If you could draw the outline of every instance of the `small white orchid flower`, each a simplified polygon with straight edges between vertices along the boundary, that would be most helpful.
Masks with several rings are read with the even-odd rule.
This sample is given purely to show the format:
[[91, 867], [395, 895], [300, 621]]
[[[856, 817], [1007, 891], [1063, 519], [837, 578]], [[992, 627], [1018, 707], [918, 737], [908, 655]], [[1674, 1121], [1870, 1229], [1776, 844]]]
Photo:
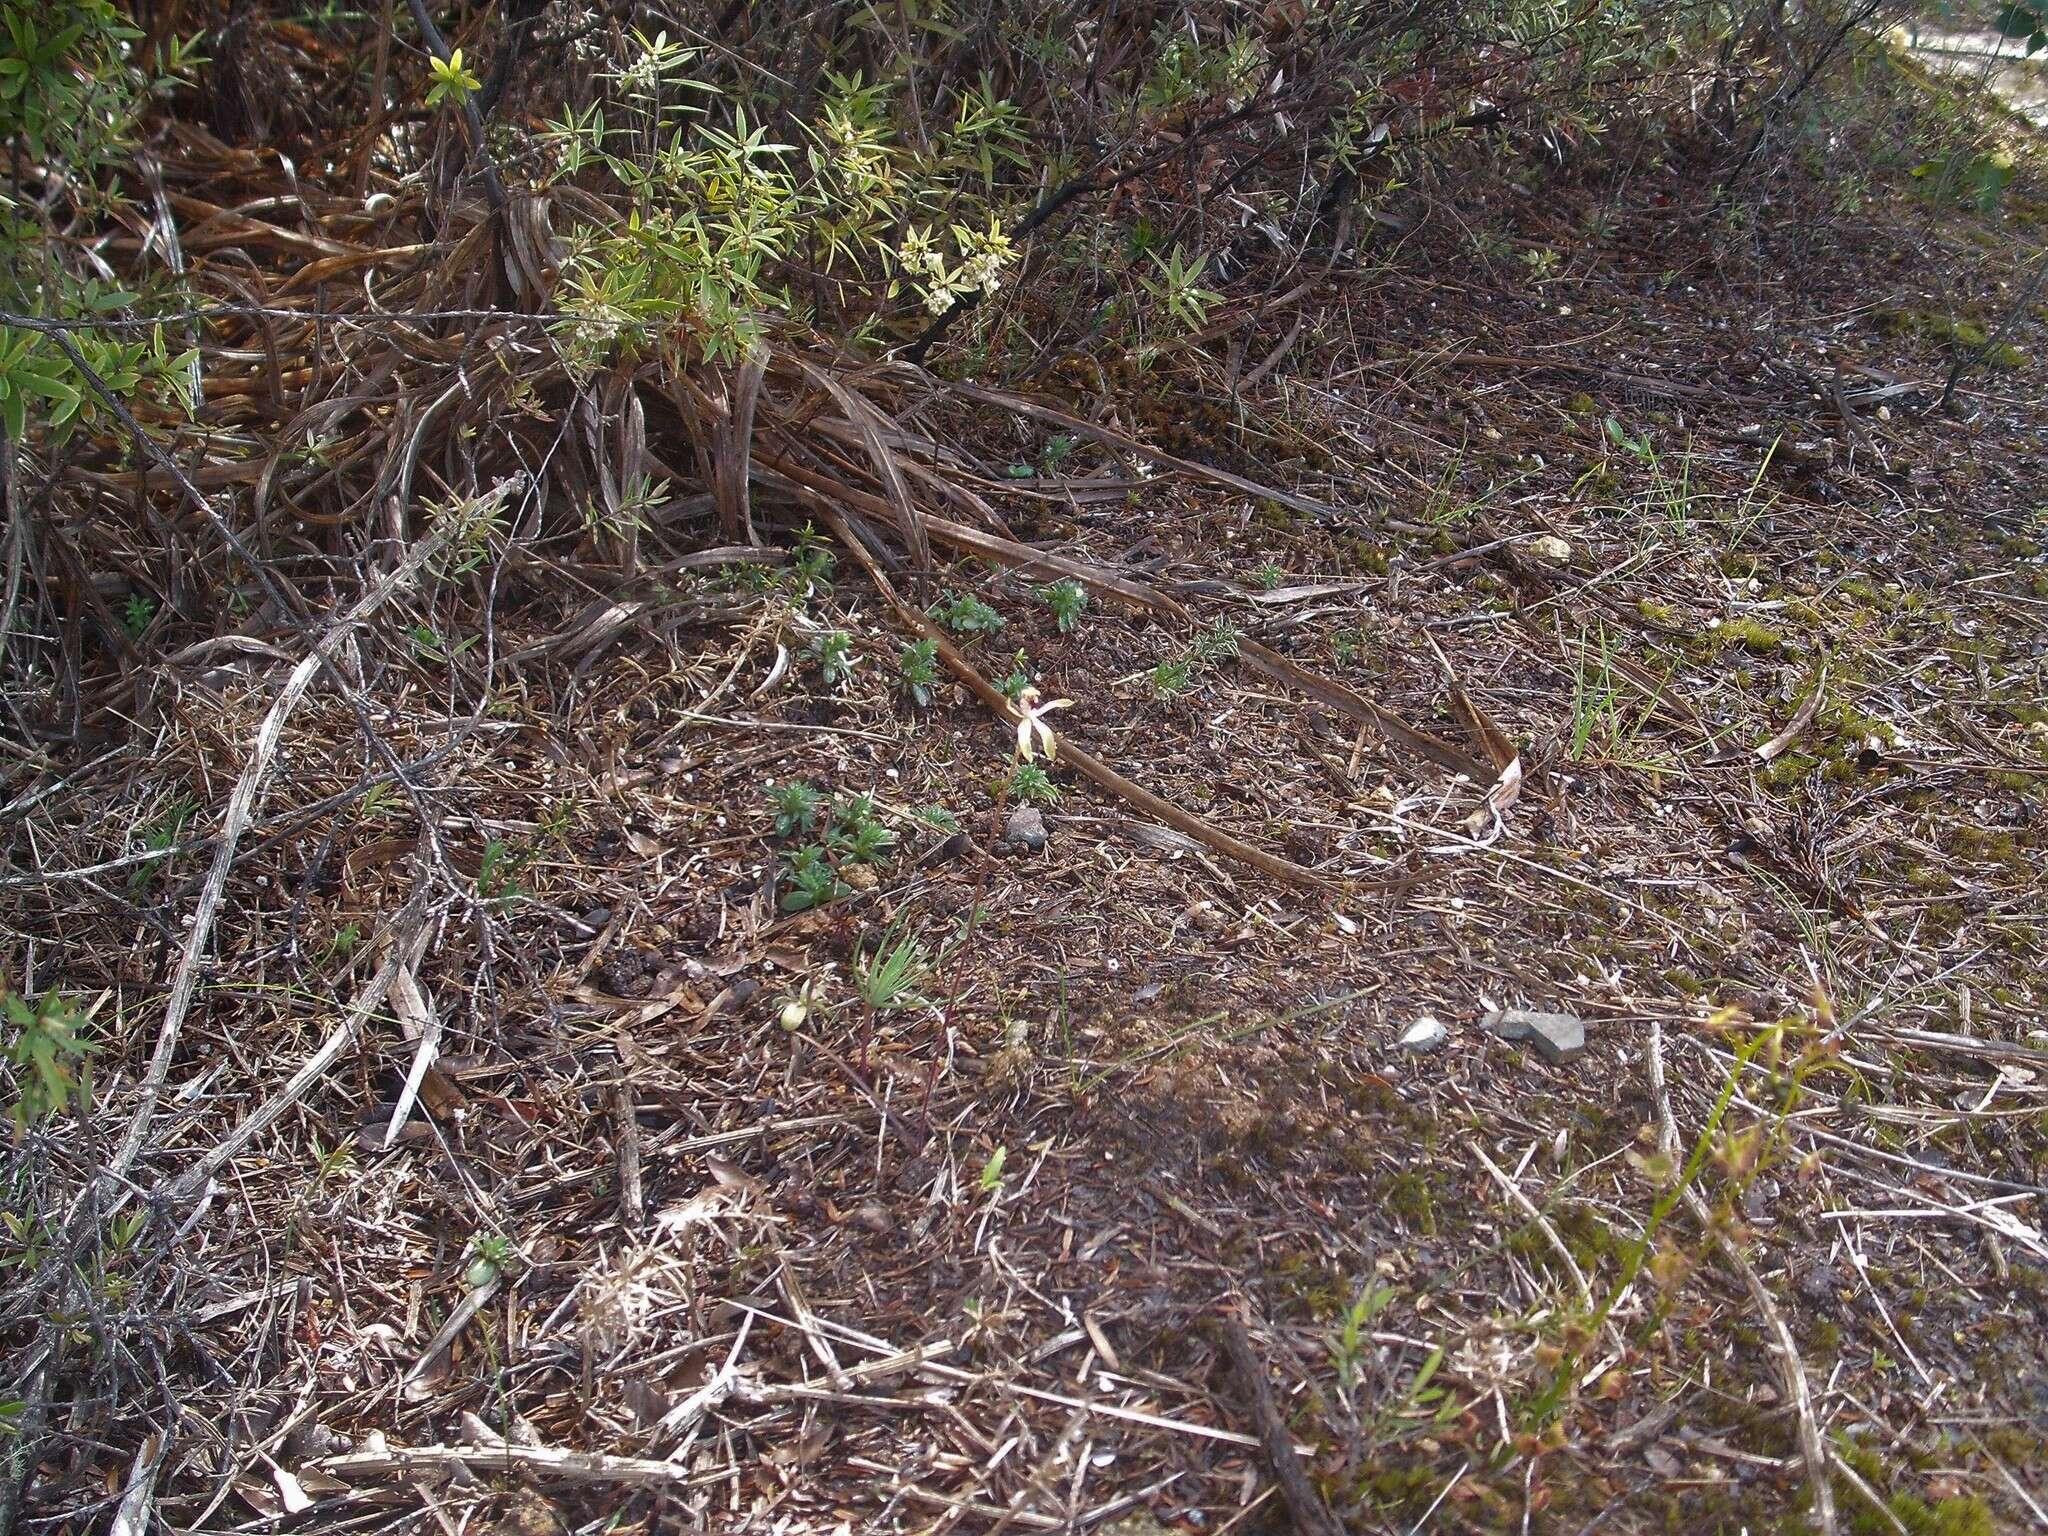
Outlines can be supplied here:
[[1015, 704], [1019, 717], [1017, 728], [1017, 757], [1027, 763], [1033, 761], [1037, 750], [1042, 749], [1048, 763], [1056, 761], [1057, 743], [1055, 733], [1043, 717], [1053, 710], [1071, 708], [1074, 701], [1067, 699], [1043, 701], [1038, 689], [1028, 685], [1019, 691]]

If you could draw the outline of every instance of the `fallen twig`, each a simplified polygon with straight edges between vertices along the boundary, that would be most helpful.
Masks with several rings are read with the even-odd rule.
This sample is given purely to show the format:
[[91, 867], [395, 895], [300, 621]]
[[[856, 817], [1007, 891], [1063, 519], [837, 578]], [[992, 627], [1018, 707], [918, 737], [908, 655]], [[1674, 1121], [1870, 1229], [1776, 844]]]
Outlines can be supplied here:
[[1393, 742], [1455, 774], [1464, 774], [1476, 785], [1490, 783], [1495, 775], [1488, 767], [1446, 741], [1411, 726], [1393, 712], [1338, 683], [1316, 676], [1286, 657], [1253, 640], [1241, 637], [1238, 644], [1240, 658], [1257, 670], [1284, 683], [1356, 723], [1374, 726]]
[[429, 937], [426, 917], [428, 880], [422, 875], [412, 897], [391, 924], [389, 949], [384, 961], [342, 1021], [271, 1099], [249, 1116], [186, 1171], [169, 1182], [163, 1193], [173, 1204], [192, 1198], [255, 1137], [278, 1121], [321, 1080], [356, 1037], [364, 1022], [381, 1006], [400, 973], [417, 964]]
[[1275, 1403], [1267, 1376], [1242, 1322], [1226, 1312], [1212, 1319], [1213, 1331], [1221, 1341], [1257, 1431], [1259, 1443], [1301, 1536], [1343, 1536], [1343, 1529], [1302, 1469], [1293, 1441]]
[[286, 721], [345, 640], [412, 579], [443, 542], [436, 536], [419, 540], [399, 567], [383, 576], [345, 613], [333, 621], [292, 673], [258, 729], [249, 758], [228, 801], [216, 851], [189, 928], [154, 1051], [139, 1090], [139, 1099], [127, 1132], [108, 1172], [115, 1179], [125, 1174], [141, 1153], [176, 1051], [182, 1025], [196, 995], [200, 960], [212, 932], [241, 835], [249, 824], [259, 791], [277, 751]]
[[505, 1443], [481, 1447], [427, 1446], [360, 1451], [313, 1461], [312, 1469], [344, 1481], [352, 1477], [410, 1477], [421, 1473], [462, 1469], [474, 1474], [523, 1473], [582, 1481], [644, 1485], [686, 1485], [722, 1481], [727, 1474], [722, 1469], [709, 1473], [693, 1473], [681, 1466], [664, 1461]]

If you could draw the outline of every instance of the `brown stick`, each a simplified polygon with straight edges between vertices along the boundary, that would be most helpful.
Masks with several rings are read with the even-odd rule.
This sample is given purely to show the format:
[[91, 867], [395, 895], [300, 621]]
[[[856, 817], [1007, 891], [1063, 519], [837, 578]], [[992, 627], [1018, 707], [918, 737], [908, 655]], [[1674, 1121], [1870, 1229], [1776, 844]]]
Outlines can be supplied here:
[[642, 1184], [640, 1139], [637, 1121], [637, 1104], [630, 1080], [622, 1079], [616, 1090], [614, 1104], [617, 1160], [620, 1192], [620, 1217], [629, 1231], [637, 1236], [645, 1215], [644, 1193]]
[[1410, 725], [1388, 709], [1327, 678], [1318, 677], [1282, 655], [1249, 638], [1239, 638], [1240, 660], [1355, 722], [1374, 727], [1403, 748], [1482, 785], [1491, 781], [1492, 774], [1485, 765], [1449, 743]]
[[1343, 1528], [1302, 1469], [1292, 1438], [1279, 1411], [1263, 1365], [1242, 1322], [1227, 1313], [1213, 1319], [1213, 1331], [1223, 1345], [1251, 1415], [1254, 1430], [1297, 1529], [1304, 1536], [1343, 1536]]

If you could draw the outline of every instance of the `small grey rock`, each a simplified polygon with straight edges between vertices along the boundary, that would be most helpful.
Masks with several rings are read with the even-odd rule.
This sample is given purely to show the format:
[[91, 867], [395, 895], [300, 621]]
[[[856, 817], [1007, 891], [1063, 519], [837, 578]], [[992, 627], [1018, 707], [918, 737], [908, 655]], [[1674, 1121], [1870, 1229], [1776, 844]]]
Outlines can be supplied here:
[[1430, 1052], [1442, 1046], [1448, 1038], [1448, 1031], [1445, 1025], [1433, 1017], [1425, 1015], [1417, 1019], [1403, 1032], [1399, 1042], [1403, 1049], [1415, 1055]]
[[1549, 1062], [1562, 1065], [1583, 1053], [1587, 1041], [1583, 1020], [1572, 1014], [1516, 1009], [1496, 1010], [1485, 1015], [1482, 1026], [1502, 1039], [1531, 1042]]
[[673, 1406], [668, 1397], [650, 1383], [638, 1380], [628, 1380], [620, 1389], [621, 1401], [642, 1429], [650, 1429], [661, 1422]]
[[1042, 812], [1034, 806], [1020, 806], [1009, 812], [1004, 835], [1004, 843], [1031, 853], [1041, 852], [1047, 845], [1049, 835]]
[[355, 1441], [316, 1419], [308, 1421], [288, 1434], [287, 1443], [294, 1461], [306, 1461], [345, 1453], [355, 1449]]
[[1818, 1307], [1835, 1303], [1842, 1278], [1831, 1266], [1821, 1264], [1809, 1267], [1800, 1274], [1796, 1282], [1799, 1293], [1806, 1301]]

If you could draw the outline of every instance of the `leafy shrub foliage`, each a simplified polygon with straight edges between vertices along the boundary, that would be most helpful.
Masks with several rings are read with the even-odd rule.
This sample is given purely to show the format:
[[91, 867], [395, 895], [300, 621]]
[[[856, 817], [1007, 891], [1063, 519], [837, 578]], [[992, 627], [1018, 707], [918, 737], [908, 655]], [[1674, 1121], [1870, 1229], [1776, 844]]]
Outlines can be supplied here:
[[[556, 538], [630, 570], [705, 488], [725, 543], [759, 542], [752, 506], [765, 468], [779, 503], [825, 491], [789, 469], [811, 449], [812, 393], [858, 434], [809, 456], [806, 473], [867, 472], [903, 424], [853, 398], [897, 357], [954, 377], [1148, 394], [1260, 295], [1343, 260], [1364, 272], [1376, 238], [1418, 200], [1447, 203], [1589, 167], [1686, 166], [1703, 195], [1833, 139], [1811, 95], [1888, 67], [1872, 0], [1731, 6], [1706, 0], [1287, 0], [1076, 7], [1061, 0], [931, 0], [819, 10], [795, 0], [602, 11], [568, 0], [308, 11], [273, 0], [206, 0], [172, 15], [208, 29], [192, 42], [158, 34], [160, 13], [114, 0], [0, 0], [0, 135], [11, 148], [0, 215], [0, 428], [36, 465], [128, 472], [138, 447], [107, 401], [126, 402], [157, 440], [215, 469], [205, 518], [161, 516], [162, 487], [118, 503], [104, 478], [50, 526], [182, 543], [152, 592], [122, 590], [99, 618], [109, 654], [147, 652], [199, 613], [241, 614], [276, 574], [244, 570], [248, 546], [275, 549], [276, 510], [309, 484], [326, 504], [291, 532], [310, 561], [356, 561], [365, 542], [453, 523], [452, 553], [430, 577], [481, 592], [517, 544]], [[1962, 127], [1901, 143], [1932, 194], [1995, 208], [2012, 165]], [[1568, 249], [1516, 250], [1483, 222], [1472, 238], [1544, 286], [1570, 265]], [[233, 246], [244, 185], [282, 227], [314, 247]], [[1060, 474], [1080, 439], [1062, 433], [994, 471], [1017, 480]], [[477, 664], [476, 638], [436, 620], [418, 647], [454, 673]], [[937, 658], [915, 645], [895, 659], [901, 690], [918, 706], [935, 698]], [[807, 599], [826, 595], [834, 570], [821, 538], [802, 537], [793, 577]], [[994, 635], [1002, 615], [958, 598], [943, 619], [966, 642]], [[24, 563], [29, 602], [54, 615], [64, 600], [41, 553]], [[825, 682], [851, 683], [851, 647], [827, 635], [810, 652]], [[1081, 624], [1086, 592], [1056, 583], [1042, 597], [1063, 633]], [[350, 287], [364, 317], [337, 328], [305, 314]], [[223, 186], [173, 174], [205, 118], [201, 157]], [[1983, 18], [2033, 39], [2037, 8]], [[892, 507], [932, 491], [879, 477]], [[208, 230], [188, 272], [180, 228]], [[873, 367], [854, 390], [821, 375]], [[258, 534], [218, 561], [221, 534]], [[37, 645], [18, 625], [9, 665]], [[1193, 686], [1170, 666], [1161, 692]]]
[[189, 49], [173, 42], [150, 71], [141, 67], [136, 46], [144, 37], [109, 0], [0, 0], [0, 140], [16, 149], [8, 194], [0, 204], [0, 311], [70, 327], [63, 332], [15, 326], [0, 329], [0, 427], [12, 442], [24, 440], [32, 417], [59, 442], [103, 408], [81, 364], [116, 397], [179, 398], [194, 378], [195, 350], [173, 352], [161, 325], [128, 332], [110, 326], [140, 296], [69, 259], [78, 227], [90, 228], [128, 207], [119, 177], [151, 97], [169, 89], [194, 61]]

